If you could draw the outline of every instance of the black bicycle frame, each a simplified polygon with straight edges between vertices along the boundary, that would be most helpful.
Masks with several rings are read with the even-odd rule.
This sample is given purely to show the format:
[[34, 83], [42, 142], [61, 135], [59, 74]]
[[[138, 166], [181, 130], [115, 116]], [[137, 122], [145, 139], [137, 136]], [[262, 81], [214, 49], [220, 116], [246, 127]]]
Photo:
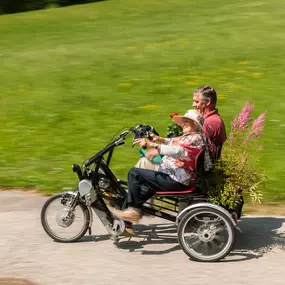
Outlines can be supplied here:
[[[116, 140], [107, 145], [107, 146], [85, 162], [83, 166], [86, 169], [81, 177], [85, 177], [87, 172], [89, 171], [88, 167], [93, 164], [95, 164], [95, 170], [90, 172], [92, 173], [91, 177], [88, 175], [91, 180], [96, 193], [96, 199], [91, 205], [91, 206], [106, 227], [113, 223], [114, 218], [107, 206], [104, 199], [108, 200], [112, 204], [118, 206], [119, 208], [123, 208], [127, 206], [127, 192], [126, 190], [127, 182], [116, 178], [109, 166], [115, 147], [123, 144], [127, 136], [131, 134], [134, 131], [130, 129], [122, 135]], [[176, 214], [178, 211], [178, 205], [179, 199], [174, 197], [169, 197], [155, 196], [154, 199], [161, 202], [160, 206], [156, 204], [145, 203], [142, 210], [149, 215], [157, 216], [164, 219], [172, 221], [176, 221]], [[110, 183], [110, 188], [113, 192], [105, 192], [99, 189], [98, 183], [103, 171], [105, 179], [106, 177]], [[105, 162], [104, 155], [108, 154], [107, 160]], [[167, 209], [166, 206], [170, 206]]]

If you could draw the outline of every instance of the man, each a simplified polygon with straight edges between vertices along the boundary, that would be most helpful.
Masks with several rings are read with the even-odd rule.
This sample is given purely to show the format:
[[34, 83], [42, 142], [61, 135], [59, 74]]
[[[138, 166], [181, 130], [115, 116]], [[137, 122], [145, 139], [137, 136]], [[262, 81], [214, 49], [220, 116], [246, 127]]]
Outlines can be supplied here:
[[220, 155], [222, 146], [226, 139], [226, 131], [224, 123], [216, 108], [217, 96], [216, 91], [210, 86], [206, 85], [198, 88], [194, 91], [193, 96], [193, 107], [197, 109], [204, 118], [203, 130], [208, 141], [209, 146], [210, 150], [214, 157], [214, 158], [218, 158]]

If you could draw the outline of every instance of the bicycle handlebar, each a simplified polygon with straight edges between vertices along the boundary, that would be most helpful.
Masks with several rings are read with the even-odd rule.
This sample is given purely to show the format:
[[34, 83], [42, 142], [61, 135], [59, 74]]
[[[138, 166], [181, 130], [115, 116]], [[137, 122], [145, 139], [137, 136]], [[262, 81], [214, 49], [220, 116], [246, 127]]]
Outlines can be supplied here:
[[95, 162], [97, 158], [101, 157], [115, 147], [124, 144], [124, 140], [131, 134], [133, 133], [135, 134], [135, 138], [141, 138], [145, 137], [150, 138], [150, 132], [152, 132], [157, 135], [159, 135], [158, 134], [152, 126], [147, 126], [140, 124], [134, 128], [130, 128], [129, 130], [122, 132], [118, 138], [109, 144], [97, 153], [83, 164], [83, 168], [84, 166], [85, 168], [89, 166]]

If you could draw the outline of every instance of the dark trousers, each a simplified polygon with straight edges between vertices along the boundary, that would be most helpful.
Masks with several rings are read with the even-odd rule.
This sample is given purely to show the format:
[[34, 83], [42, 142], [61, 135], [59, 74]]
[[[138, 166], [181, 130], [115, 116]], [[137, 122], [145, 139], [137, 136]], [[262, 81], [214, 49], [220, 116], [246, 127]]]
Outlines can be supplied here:
[[173, 191], [177, 191], [186, 190], [190, 187], [173, 180], [168, 174], [151, 170], [136, 168], [131, 168], [128, 174], [128, 205], [137, 208], [141, 208], [143, 204], [157, 192], [164, 191], [162, 192]]

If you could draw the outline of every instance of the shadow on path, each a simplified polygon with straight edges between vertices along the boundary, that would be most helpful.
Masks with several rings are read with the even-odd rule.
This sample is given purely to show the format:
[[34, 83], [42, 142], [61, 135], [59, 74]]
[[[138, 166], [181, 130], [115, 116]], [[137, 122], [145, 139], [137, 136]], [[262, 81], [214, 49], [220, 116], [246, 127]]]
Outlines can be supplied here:
[[[230, 260], [224, 258], [223, 262], [229, 262], [246, 260], [260, 258], [266, 253], [276, 249], [285, 251], [285, 218], [261, 217], [245, 217], [240, 221], [239, 226], [243, 233], [237, 231], [236, 236], [236, 242], [231, 253], [229, 254]], [[166, 224], [138, 225], [134, 225], [135, 236], [122, 237], [115, 243], [117, 247], [132, 252], [136, 251], [146, 255], [157, 255], [166, 254], [180, 249], [177, 238], [177, 227], [173, 224]], [[144, 247], [151, 244], [165, 245], [157, 248], [157, 250], [149, 250]]]
[[255, 252], [263, 254], [275, 248], [285, 250], [285, 218], [261, 217], [247, 217], [240, 220], [239, 226], [243, 232], [242, 234], [237, 231], [237, 238], [234, 250], [246, 250]]

